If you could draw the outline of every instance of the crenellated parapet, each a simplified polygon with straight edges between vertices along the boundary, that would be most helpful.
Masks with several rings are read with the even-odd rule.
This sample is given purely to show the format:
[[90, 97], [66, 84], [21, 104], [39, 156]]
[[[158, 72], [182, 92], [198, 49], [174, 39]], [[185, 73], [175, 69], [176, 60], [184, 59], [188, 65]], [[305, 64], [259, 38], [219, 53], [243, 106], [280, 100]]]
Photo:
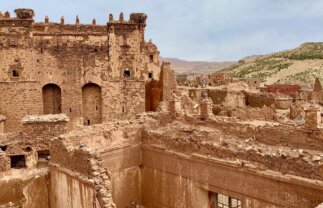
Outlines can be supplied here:
[[130, 19], [126, 20], [123, 13], [120, 13], [118, 20], [114, 20], [113, 16], [111, 13], [108, 18], [107, 24], [98, 25], [95, 18], [92, 20], [92, 24], [82, 24], [80, 17], [76, 15], [75, 24], [65, 24], [65, 20], [62, 16], [59, 22], [52, 22], [48, 16], [45, 17], [43, 22], [34, 22], [34, 18], [35, 14], [34, 10], [30, 9], [15, 9], [16, 16], [14, 17], [11, 16], [10, 12], [6, 11], [5, 13], [0, 12], [0, 27], [8, 27], [12, 28], [17, 27], [26, 27], [30, 28], [30, 31], [36, 33], [51, 33], [55, 34], [66, 33], [70, 34], [89, 33], [98, 33], [95, 35], [103, 35], [112, 30], [112, 31], [120, 29], [122, 31], [126, 30], [143, 29], [145, 28], [146, 24], [147, 15], [143, 13], [134, 13], [130, 14]]
[[0, 27], [30, 27], [34, 21], [34, 19], [33, 19], [35, 14], [33, 10], [31, 9], [15, 9], [16, 17], [11, 17], [10, 12], [8, 11], [6, 11], [3, 15], [0, 11]]
[[144, 25], [145, 27], [146, 23], [147, 15], [143, 13], [131, 13], [130, 16], [129, 20], [127, 22], [124, 18], [124, 14], [121, 12], [118, 20], [114, 20], [113, 15], [114, 14], [109, 14], [109, 24], [121, 24], [119, 23], [128, 24], [133, 24]]

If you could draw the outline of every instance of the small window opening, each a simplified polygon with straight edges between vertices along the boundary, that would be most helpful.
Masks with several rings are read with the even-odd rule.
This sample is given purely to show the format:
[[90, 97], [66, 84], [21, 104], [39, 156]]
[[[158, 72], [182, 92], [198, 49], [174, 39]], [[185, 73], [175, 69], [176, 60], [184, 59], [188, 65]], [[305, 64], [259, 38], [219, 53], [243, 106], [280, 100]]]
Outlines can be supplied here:
[[149, 58], [150, 56], [150, 62], [154, 62], [154, 55], [150, 55]]
[[17, 70], [12, 70], [12, 76], [16, 78], [19, 77], [19, 74]]
[[126, 112], [125, 111], [125, 107], [123, 105], [122, 109], [122, 113]]
[[31, 152], [32, 150], [32, 148], [30, 147], [26, 147], [24, 150], [27, 152]]
[[90, 122], [91, 123], [89, 119], [87, 121], [88, 126], [89, 124], [90, 126]]
[[130, 72], [129, 68], [126, 68], [124, 71], [124, 77], [130, 77], [131, 76], [131, 72]]
[[257, 82], [258, 81], [254, 81], [255, 85]]
[[149, 72], [148, 74], [148, 78], [152, 78], [152, 72]]
[[96, 106], [96, 110], [98, 111], [98, 106]]
[[69, 109], [70, 113], [72, 112], [72, 108]]
[[39, 150], [41, 151], [37, 151], [38, 156], [38, 160], [42, 160], [45, 161], [49, 160], [50, 154], [49, 150]]
[[7, 145], [1, 145], [0, 147], [1, 151], [6, 151], [7, 149]]
[[19, 169], [27, 167], [26, 166], [25, 155], [17, 155], [13, 156], [10, 156], [11, 164], [11, 168]]
[[61, 107], [59, 106], [58, 108], [58, 112], [61, 112]]

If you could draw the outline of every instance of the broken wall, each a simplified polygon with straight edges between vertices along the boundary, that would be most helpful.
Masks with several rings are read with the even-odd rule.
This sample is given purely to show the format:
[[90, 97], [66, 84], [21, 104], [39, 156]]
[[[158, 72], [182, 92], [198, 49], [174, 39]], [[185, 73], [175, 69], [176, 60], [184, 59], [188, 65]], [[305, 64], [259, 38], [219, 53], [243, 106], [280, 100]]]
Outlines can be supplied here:
[[54, 208], [71, 207], [77, 207], [81, 208], [96, 207], [95, 204], [96, 203], [95, 198], [95, 194], [94, 185], [90, 184], [85, 181], [80, 180], [80, 178], [64, 172], [63, 171], [55, 170], [53, 167], [50, 172], [51, 179], [50, 186], [50, 207]]
[[23, 208], [45, 208], [49, 207], [49, 191], [47, 170], [47, 168], [43, 169], [23, 170], [25, 169], [15, 170], [4, 173], [0, 173], [0, 207], [4, 204], [13, 204]]

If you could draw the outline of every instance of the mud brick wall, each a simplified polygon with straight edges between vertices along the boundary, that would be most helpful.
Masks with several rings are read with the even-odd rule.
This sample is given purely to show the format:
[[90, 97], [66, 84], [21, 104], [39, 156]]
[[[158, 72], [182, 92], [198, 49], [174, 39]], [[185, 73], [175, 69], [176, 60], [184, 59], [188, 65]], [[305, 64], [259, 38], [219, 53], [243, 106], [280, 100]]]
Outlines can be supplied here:
[[162, 90], [162, 101], [166, 101], [170, 99], [173, 92], [177, 88], [176, 85], [176, 77], [175, 73], [170, 67], [170, 63], [168, 62], [163, 62], [162, 66], [161, 67], [160, 86], [160, 87]]
[[42, 149], [48, 149], [49, 144], [50, 140], [51, 139], [67, 132], [68, 128], [67, 127], [67, 122], [65, 121], [62, 121], [58, 122], [48, 122], [36, 123], [24, 124], [23, 127], [22, 134], [24, 139], [33, 141], [33, 142], [37, 143], [37, 148], [41, 150]]
[[1, 91], [0, 108], [1, 114], [6, 115], [7, 120], [4, 121], [4, 131], [7, 132], [14, 131], [18, 130], [22, 128], [21, 119], [23, 117], [26, 115], [42, 114], [42, 99], [41, 90], [36, 82], [30, 82], [26, 81], [26, 82], [20, 81], [22, 82], [0, 82], [0, 93]]
[[[55, 111], [46, 109], [44, 113], [65, 113], [70, 119], [70, 124], [78, 123], [88, 112], [83, 109], [82, 97], [87, 96], [82, 94], [82, 88], [87, 84], [92, 83], [98, 85], [101, 89], [102, 106], [94, 109], [102, 115], [91, 115], [96, 123], [110, 121], [115, 118], [128, 116], [145, 111], [145, 84], [140, 84], [133, 89], [129, 86], [125, 89], [125, 81], [129, 80], [139, 82], [143, 82], [149, 79], [149, 74], [156, 80], [160, 77], [159, 54], [158, 48], [151, 41], [145, 42], [144, 37], [146, 22], [146, 14], [133, 14], [129, 20], [112, 20], [106, 25], [86, 25], [82, 24], [66, 25], [62, 23], [35, 23], [32, 19], [0, 18], [0, 83], [1, 97], [5, 97], [0, 102], [0, 114], [6, 116], [5, 131], [10, 132], [21, 130], [20, 119], [26, 115], [43, 114], [51, 98], [58, 100], [55, 105]], [[43, 88], [49, 84], [54, 85], [61, 91], [61, 98], [51, 97], [45, 92], [48, 102], [43, 102]], [[130, 70], [131, 77], [124, 78], [124, 69]], [[136, 96], [133, 99], [127, 96]]]
[[214, 104], [221, 104], [225, 102], [225, 99], [227, 95], [227, 91], [221, 90], [223, 91], [219, 90], [209, 90], [207, 91], [208, 95], [208, 98], [209, 96], [212, 100]]
[[124, 93], [125, 109], [122, 109], [125, 116], [128, 117], [132, 116], [145, 111], [145, 82], [131, 81], [129, 81], [125, 83]]
[[8, 157], [7, 156], [5, 153], [0, 153], [0, 172], [9, 170], [11, 168], [10, 165], [10, 158]]
[[50, 146], [51, 158], [51, 163], [54, 164], [59, 164], [59, 166], [78, 172], [87, 176], [91, 173], [90, 167], [89, 164], [89, 159], [92, 157], [80, 148], [74, 147], [67, 143], [61, 139], [57, 139], [57, 140], [52, 141]]
[[266, 105], [268, 107], [274, 104], [275, 104], [275, 100], [274, 96], [270, 96], [265, 94], [260, 94], [246, 93], [246, 105], [252, 107], [258, 107], [260, 108]]

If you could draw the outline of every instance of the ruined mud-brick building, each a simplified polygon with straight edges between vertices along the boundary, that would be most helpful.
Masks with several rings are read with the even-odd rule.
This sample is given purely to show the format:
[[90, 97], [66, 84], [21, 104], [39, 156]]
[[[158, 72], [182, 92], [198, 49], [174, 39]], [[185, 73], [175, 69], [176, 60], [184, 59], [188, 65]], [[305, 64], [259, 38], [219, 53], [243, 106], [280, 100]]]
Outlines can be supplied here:
[[[110, 15], [108, 25], [97, 25], [95, 20], [89, 25], [81, 24], [77, 16], [75, 24], [65, 24], [63, 16], [59, 23], [52, 23], [47, 16], [43, 22], [33, 22], [34, 14], [33, 10], [24, 9], [16, 10], [17, 17], [11, 17], [8, 12], [0, 15], [0, 90], [1, 94], [0, 107], [0, 114], [5, 115], [4, 132], [13, 132], [21, 129], [21, 119], [26, 115], [56, 114], [63, 113], [69, 117], [69, 127], [79, 124], [90, 125], [128, 117], [145, 111], [146, 106], [145, 93], [145, 83], [151, 80], [159, 80], [160, 73], [159, 52], [157, 48], [151, 41], [146, 42], [144, 38], [147, 15], [140, 13], [131, 14], [129, 20], [124, 19], [122, 13], [117, 21]], [[147, 98], [147, 100], [154, 99], [158, 102], [158, 98]], [[162, 96], [162, 92], [158, 93]]]
[[[75, 25], [65, 24], [63, 17], [60, 23], [53, 23], [46, 17], [43, 23], [34, 23], [34, 11], [27, 9], [18, 9], [16, 17], [10, 17], [10, 13], [0, 14], [0, 168], [0, 208], [126, 208], [314, 208], [323, 202], [323, 126], [321, 116], [321, 107], [314, 102], [302, 110], [296, 106], [291, 111], [295, 118], [304, 113], [302, 122], [283, 123], [275, 118], [275, 110], [280, 108], [274, 97], [256, 93], [238, 90], [234, 87], [214, 89], [176, 89], [175, 76], [168, 63], [159, 64], [159, 52], [153, 43], [144, 41], [146, 14], [131, 14], [129, 20], [125, 20], [122, 13], [117, 21], [110, 15], [108, 25], [96, 25], [95, 19], [91, 25], [83, 25], [77, 17]], [[214, 114], [215, 108], [227, 108], [239, 109], [227, 116]], [[322, 88], [317, 81], [314, 100], [322, 100]]]

